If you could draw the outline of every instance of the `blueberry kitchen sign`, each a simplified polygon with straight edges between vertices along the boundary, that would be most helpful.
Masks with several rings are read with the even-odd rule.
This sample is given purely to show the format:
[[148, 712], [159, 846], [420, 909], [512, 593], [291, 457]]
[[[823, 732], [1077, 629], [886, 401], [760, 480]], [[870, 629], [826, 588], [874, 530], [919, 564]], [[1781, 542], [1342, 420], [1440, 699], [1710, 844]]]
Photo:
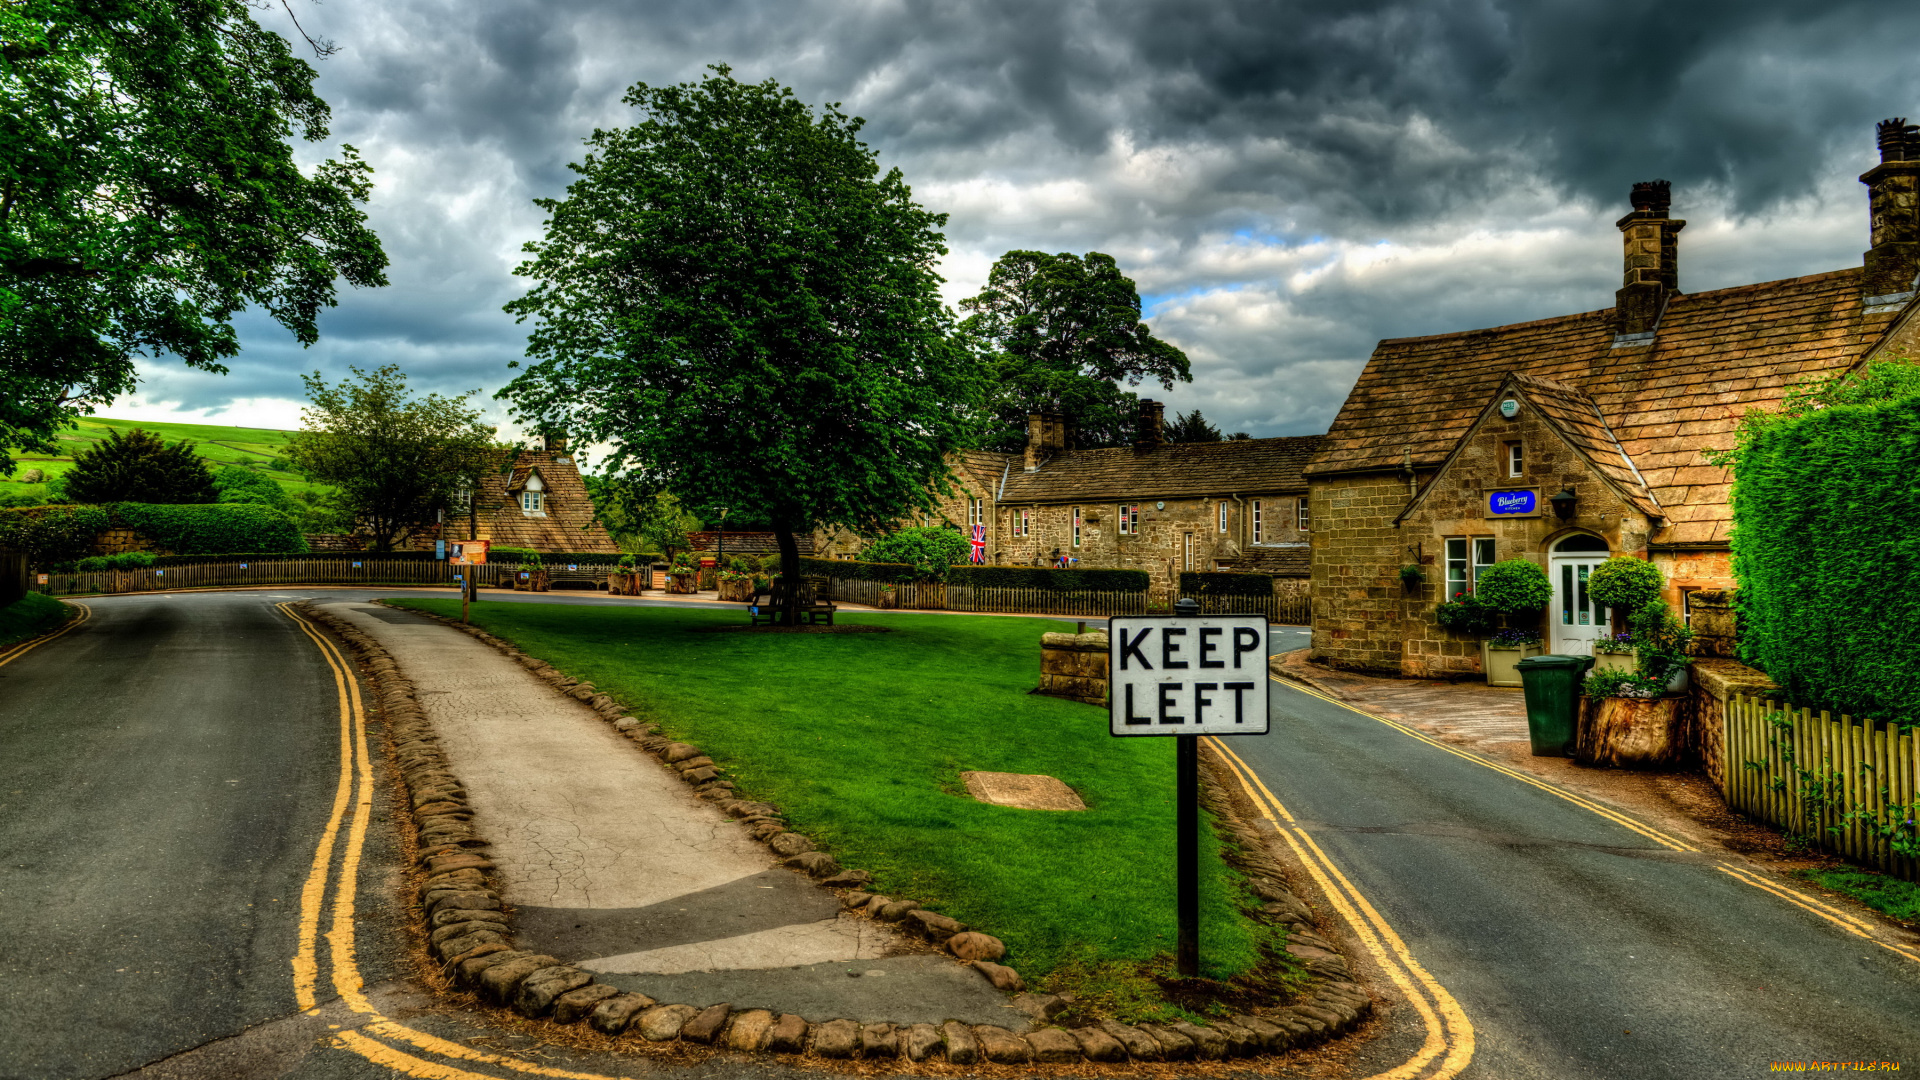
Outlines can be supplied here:
[[1487, 516], [1498, 518], [1536, 516], [1539, 512], [1539, 494], [1537, 488], [1497, 490], [1488, 493]]

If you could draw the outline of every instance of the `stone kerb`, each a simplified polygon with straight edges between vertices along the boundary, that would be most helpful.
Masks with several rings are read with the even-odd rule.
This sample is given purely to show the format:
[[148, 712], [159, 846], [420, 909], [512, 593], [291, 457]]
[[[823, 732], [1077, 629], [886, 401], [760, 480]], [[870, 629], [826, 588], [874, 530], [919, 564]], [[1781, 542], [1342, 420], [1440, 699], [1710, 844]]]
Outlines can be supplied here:
[[[308, 601], [294, 606], [347, 643], [367, 674], [384, 723], [386, 750], [402, 776], [416, 836], [416, 858], [423, 876], [417, 907], [427, 948], [451, 981], [487, 1004], [563, 1024], [584, 1022], [602, 1034], [633, 1036], [636, 1043], [803, 1055], [814, 1059], [899, 1058], [956, 1065], [1199, 1060], [1262, 1056], [1312, 1044], [1350, 1030], [1371, 1012], [1371, 998], [1357, 986], [1335, 945], [1313, 932], [1311, 909], [1285, 886], [1283, 872], [1208, 766], [1201, 770], [1203, 803], [1240, 840], [1239, 850], [1226, 852], [1262, 902], [1255, 918], [1289, 926], [1287, 950], [1313, 977], [1311, 988], [1287, 1006], [1195, 1024], [1129, 1026], [1110, 1021], [1072, 1030], [1051, 1024], [1067, 1002], [1052, 995], [1029, 993], [999, 939], [909, 901], [876, 893], [868, 871], [843, 868], [805, 836], [789, 830], [778, 808], [737, 798], [721, 766], [689, 744], [672, 741], [608, 696], [474, 626], [438, 620], [504, 653], [558, 691], [586, 705], [750, 830], [784, 864], [839, 892], [845, 910], [902, 926], [980, 973], [1032, 1020], [1021, 1032], [1000, 1026], [860, 1024], [846, 1018], [813, 1024], [798, 1015], [712, 1004], [671, 1003], [595, 981], [592, 974], [517, 942], [483, 838], [474, 832], [466, 789], [454, 774], [409, 681], [376, 638]], [[1047, 636], [1097, 639], [1104, 674], [1105, 634]], [[1083, 656], [1094, 645], [1087, 641], [1065, 651]]]
[[1104, 706], [1108, 704], [1108, 670], [1109, 642], [1107, 633], [1102, 631], [1082, 634], [1046, 633], [1042, 635], [1040, 693]]

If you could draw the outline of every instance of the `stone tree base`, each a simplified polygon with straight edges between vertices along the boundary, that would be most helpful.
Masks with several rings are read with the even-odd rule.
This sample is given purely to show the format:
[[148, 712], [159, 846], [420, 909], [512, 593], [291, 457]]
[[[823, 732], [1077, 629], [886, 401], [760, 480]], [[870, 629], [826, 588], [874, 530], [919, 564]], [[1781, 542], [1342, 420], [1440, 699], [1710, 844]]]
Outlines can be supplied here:
[[1576, 754], [1579, 760], [1592, 765], [1637, 769], [1677, 768], [1687, 763], [1688, 749], [1685, 697], [1680, 694], [1650, 699], [1614, 697], [1587, 700], [1583, 707]]

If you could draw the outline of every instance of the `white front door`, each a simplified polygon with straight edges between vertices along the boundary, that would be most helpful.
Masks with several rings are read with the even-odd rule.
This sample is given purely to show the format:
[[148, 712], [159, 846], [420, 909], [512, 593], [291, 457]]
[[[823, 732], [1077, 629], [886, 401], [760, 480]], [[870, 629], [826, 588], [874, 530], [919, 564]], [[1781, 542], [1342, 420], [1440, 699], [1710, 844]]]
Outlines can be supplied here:
[[1592, 655], [1593, 642], [1608, 636], [1606, 608], [1590, 599], [1587, 587], [1589, 573], [1608, 557], [1603, 553], [1582, 552], [1577, 554], [1554, 553], [1550, 558], [1550, 571], [1554, 592], [1549, 618], [1551, 628], [1550, 649], [1552, 653], [1567, 655]]

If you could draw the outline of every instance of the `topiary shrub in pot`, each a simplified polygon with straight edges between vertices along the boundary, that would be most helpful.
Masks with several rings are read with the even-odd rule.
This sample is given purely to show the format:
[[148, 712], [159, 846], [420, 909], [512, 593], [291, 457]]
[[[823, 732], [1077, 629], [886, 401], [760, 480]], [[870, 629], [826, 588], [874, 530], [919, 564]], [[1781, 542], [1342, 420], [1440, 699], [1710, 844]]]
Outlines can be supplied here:
[[1622, 629], [1628, 613], [1637, 611], [1661, 597], [1666, 585], [1664, 575], [1652, 562], [1632, 556], [1616, 555], [1602, 562], [1591, 571], [1588, 582], [1589, 595], [1594, 601], [1611, 609], [1616, 630]]
[[1480, 572], [1475, 595], [1484, 606], [1506, 617], [1509, 628], [1483, 641], [1483, 668], [1489, 685], [1517, 687], [1522, 685], [1518, 667], [1519, 660], [1541, 653], [1540, 613], [1552, 600], [1552, 585], [1544, 570], [1530, 560], [1515, 558], [1496, 563]]

